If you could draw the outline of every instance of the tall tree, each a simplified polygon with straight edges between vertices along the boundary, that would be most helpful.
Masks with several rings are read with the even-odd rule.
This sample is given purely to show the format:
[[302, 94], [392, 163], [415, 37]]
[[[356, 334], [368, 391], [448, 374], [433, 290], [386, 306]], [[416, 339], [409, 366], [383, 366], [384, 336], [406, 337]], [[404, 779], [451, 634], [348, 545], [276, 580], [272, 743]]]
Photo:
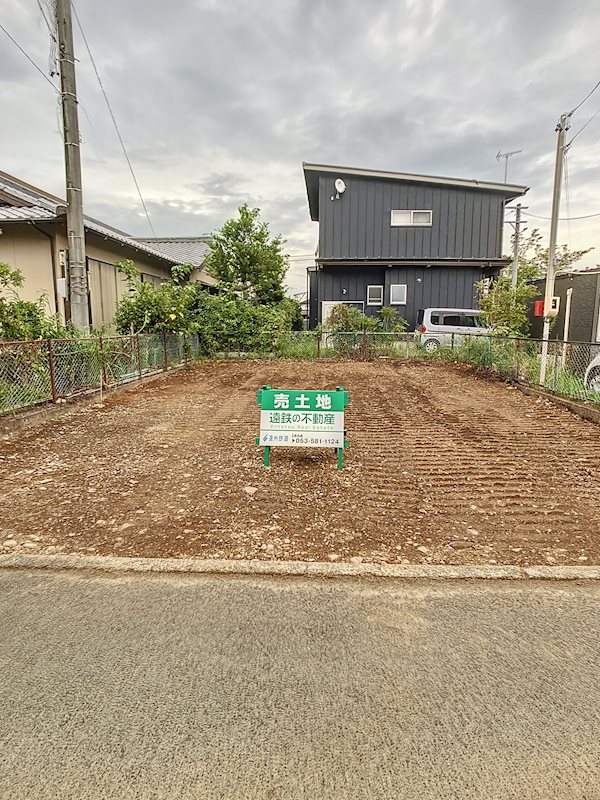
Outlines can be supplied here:
[[[521, 237], [518, 254], [519, 260], [519, 273], [525, 280], [534, 280], [545, 276], [547, 269], [549, 248], [542, 245], [542, 235], [538, 229], [534, 227], [528, 236]], [[564, 272], [572, 265], [589, 253], [594, 248], [589, 248], [582, 250], [570, 250], [565, 243], [556, 247], [555, 262], [555, 269], [557, 274]], [[510, 243], [514, 246], [514, 233]]]
[[239, 217], [228, 220], [212, 237], [207, 264], [208, 272], [218, 280], [220, 286], [258, 304], [269, 304], [281, 302], [285, 296], [283, 282], [288, 267], [287, 258], [283, 251], [284, 242], [280, 235], [271, 239], [268, 224], [259, 220], [260, 210], [257, 208], [251, 209], [245, 204], [239, 208]]
[[[527, 237], [521, 237], [518, 252], [518, 274], [516, 287], [513, 289], [510, 275], [512, 268], [507, 268], [490, 286], [484, 281], [478, 284], [479, 303], [487, 325], [499, 334], [516, 336], [525, 334], [529, 327], [528, 305], [531, 300], [539, 294], [538, 290], [531, 282], [546, 275], [548, 260], [548, 247], [542, 246], [542, 235], [536, 227]], [[557, 274], [565, 271], [594, 248], [572, 251], [564, 244], [556, 248], [556, 268]], [[514, 234], [510, 243], [514, 246]]]

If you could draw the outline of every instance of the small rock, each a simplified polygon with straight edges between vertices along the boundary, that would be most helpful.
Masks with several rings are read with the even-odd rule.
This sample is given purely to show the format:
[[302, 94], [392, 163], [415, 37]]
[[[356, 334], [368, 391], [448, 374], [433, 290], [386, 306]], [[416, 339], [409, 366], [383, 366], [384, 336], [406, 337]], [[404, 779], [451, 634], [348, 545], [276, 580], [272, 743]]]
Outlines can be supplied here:
[[6, 547], [12, 547], [17, 546], [18, 542], [16, 540], [12, 539], [8, 539], [3, 542], [3, 546]]
[[328, 559], [331, 561], [335, 561], [339, 560], [339, 554], [333, 553], [329, 553], [328, 555]]
[[469, 541], [459, 540], [448, 543], [450, 544], [448, 545], [454, 549], [464, 549], [474, 547], [473, 543]]
[[579, 559], [577, 560], [582, 561], [587, 561], [588, 559], [588, 557], [584, 555], [581, 556], [577, 558]]
[[245, 486], [242, 490], [250, 496], [252, 496], [258, 491], [257, 487], [249, 486]]
[[354, 564], [359, 564], [363, 562], [363, 558], [360, 556], [354, 556], [350, 558], [350, 562]]
[[475, 536], [479, 535], [479, 531], [473, 528], [468, 528], [467, 531], [468, 534]]
[[427, 554], [431, 551], [430, 550], [427, 546], [421, 545], [416, 548], [420, 553]]

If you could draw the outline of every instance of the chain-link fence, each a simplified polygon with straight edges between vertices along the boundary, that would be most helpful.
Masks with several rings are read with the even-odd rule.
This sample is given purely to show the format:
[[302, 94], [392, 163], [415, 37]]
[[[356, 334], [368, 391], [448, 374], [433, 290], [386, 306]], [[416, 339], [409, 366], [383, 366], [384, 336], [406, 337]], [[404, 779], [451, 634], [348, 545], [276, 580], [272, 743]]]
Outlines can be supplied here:
[[367, 360], [385, 358], [452, 360], [483, 367], [511, 380], [548, 389], [559, 394], [600, 404], [600, 343], [564, 342], [480, 335], [445, 334], [433, 343], [427, 336], [416, 333], [341, 333], [258, 331], [244, 337], [229, 332], [218, 344], [199, 335], [183, 335], [171, 333], [92, 338], [0, 343], [0, 413], [140, 379], [144, 376], [189, 363], [201, 356], [218, 358], [353, 359]]
[[140, 379], [144, 376], [188, 363], [201, 353], [198, 335], [188, 336], [166, 333], [77, 339], [51, 339], [29, 342], [0, 342], [0, 413], [16, 410], [40, 403], [54, 401]]

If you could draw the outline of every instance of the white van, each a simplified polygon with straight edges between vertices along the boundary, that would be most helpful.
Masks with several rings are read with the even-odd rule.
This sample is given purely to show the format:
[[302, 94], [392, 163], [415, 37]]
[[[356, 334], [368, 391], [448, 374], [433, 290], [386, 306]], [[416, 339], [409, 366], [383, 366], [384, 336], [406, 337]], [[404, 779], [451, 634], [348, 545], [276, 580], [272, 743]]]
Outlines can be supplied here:
[[483, 318], [480, 311], [472, 309], [440, 308], [426, 308], [418, 311], [416, 333], [421, 333], [420, 340], [426, 351], [431, 353], [435, 352], [442, 346], [452, 346], [456, 341], [457, 335], [474, 334], [486, 334], [492, 331], [484, 326]]

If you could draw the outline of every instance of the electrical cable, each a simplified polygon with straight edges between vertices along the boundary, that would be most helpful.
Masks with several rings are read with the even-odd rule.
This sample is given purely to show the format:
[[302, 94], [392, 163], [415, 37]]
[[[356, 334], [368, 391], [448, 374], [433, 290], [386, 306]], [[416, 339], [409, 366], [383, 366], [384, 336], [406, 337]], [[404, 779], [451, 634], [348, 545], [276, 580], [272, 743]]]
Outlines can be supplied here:
[[97, 79], [111, 118], [132, 177], [153, 238], [157, 238], [137, 179], [130, 159], [128, 154], [106, 91], [103, 84], [89, 45], [74, 4], [71, 2], [72, 9], [85, 46]]
[[52, 87], [57, 94], [62, 95], [59, 89], [39, 66], [18, 43], [0, 22], [0, 28], [27, 59], [42, 76]]
[[577, 111], [593, 94], [600, 86], [600, 80], [596, 84], [583, 100], [569, 112], [569, 116], [573, 115]]
[[564, 177], [565, 201], [567, 214], [566, 218], [568, 231], [567, 236], [568, 245], [571, 246], [571, 217], [570, 194], [569, 172], [568, 163], [568, 151], [566, 147], [563, 152], [564, 169], [563, 173]]
[[54, 29], [49, 20], [41, 0], [36, 0], [37, 5], [41, 14], [50, 34], [52, 39], [56, 42], [56, 37]]
[[[558, 218], [560, 221], [577, 220], [587, 219], [596, 217], [600, 217], [600, 213], [590, 214], [581, 216], [569, 217], [571, 218], [563, 217]], [[527, 215], [539, 219], [547, 220], [551, 220], [551, 217], [537, 215], [527, 210]]]
[[572, 136], [570, 140], [565, 147], [565, 149], [569, 147], [572, 143], [585, 129], [600, 113], [600, 107], [585, 124]]

